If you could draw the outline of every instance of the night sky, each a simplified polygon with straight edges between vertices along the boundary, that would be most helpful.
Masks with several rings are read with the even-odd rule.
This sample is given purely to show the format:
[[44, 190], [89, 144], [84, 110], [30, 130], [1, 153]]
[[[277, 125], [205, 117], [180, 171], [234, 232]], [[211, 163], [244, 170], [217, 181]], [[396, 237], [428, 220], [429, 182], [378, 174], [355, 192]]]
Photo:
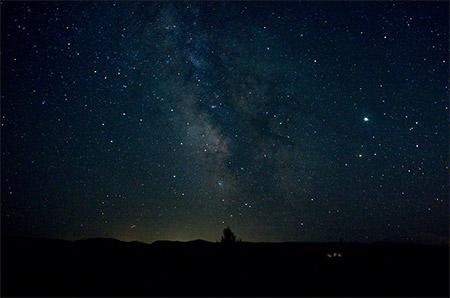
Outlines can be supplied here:
[[243, 241], [407, 241], [432, 243], [448, 241], [448, 147], [449, 143], [448, 78], [448, 2], [390, 2], [284, 2], [42, 2], [12, 3], [2, 3], [1, 34], [1, 146], [2, 230], [13, 235], [72, 239], [104, 237], [151, 242], [159, 239], [219, 241], [223, 227], [230, 226]]

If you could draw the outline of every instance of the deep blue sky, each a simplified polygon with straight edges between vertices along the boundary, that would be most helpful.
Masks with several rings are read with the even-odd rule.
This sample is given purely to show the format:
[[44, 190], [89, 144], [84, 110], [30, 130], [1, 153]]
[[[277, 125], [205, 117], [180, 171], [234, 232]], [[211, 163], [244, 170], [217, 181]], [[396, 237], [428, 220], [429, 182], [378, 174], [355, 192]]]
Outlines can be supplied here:
[[3, 231], [16, 235], [74, 239], [99, 236], [150, 242], [159, 239], [186, 240], [201, 238], [216, 241], [227, 224], [245, 241], [395, 241], [434, 242], [448, 241], [448, 6], [447, 2], [321, 2], [193, 2], [36, 2], [22, 3], [2, 2], [1, 35], [2, 215]]

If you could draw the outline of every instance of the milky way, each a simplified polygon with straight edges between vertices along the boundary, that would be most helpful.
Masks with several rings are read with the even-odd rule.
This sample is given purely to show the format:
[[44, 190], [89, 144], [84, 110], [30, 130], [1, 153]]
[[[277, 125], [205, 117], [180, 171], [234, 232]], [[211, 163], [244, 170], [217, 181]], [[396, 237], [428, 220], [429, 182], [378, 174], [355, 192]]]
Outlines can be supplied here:
[[222, 229], [228, 225], [245, 241], [405, 241], [436, 242], [447, 241], [448, 227], [448, 3], [360, 2], [347, 3], [195, 2], [58, 2], [12, 3], [2, 3], [2, 231], [17, 235], [73, 239], [92, 237], [110, 237], [151, 242], [158, 239], [189, 240], [199, 238], [218, 241]]

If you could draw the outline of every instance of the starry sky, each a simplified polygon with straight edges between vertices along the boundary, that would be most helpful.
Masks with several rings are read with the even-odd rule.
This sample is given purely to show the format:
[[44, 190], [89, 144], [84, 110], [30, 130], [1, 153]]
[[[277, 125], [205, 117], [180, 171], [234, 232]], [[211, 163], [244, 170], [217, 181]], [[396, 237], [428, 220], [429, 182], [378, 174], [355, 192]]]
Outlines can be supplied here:
[[448, 241], [448, 120], [448, 2], [442, 2], [98, 2], [3, 2], [1, 24], [1, 153], [2, 230], [13, 235], [73, 239], [103, 237], [150, 242], [160, 239], [187, 241], [194, 239], [219, 240], [222, 229], [229, 225], [243, 241], [407, 241], [432, 243]]

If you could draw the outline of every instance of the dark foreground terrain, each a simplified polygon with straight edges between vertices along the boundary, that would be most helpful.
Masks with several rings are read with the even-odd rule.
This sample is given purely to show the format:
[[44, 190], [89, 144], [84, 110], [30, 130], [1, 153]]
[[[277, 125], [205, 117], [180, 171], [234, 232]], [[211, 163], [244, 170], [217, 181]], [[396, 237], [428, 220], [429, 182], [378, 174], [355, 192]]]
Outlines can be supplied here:
[[10, 238], [2, 240], [2, 296], [448, 296], [449, 292], [449, 246], [428, 246], [384, 243], [370, 244], [278, 243], [238, 243], [226, 245], [198, 240], [190, 242], [167, 242], [163, 241], [147, 244], [136, 242], [123, 242], [111, 239], [94, 239], [71, 242], [59, 240]]

